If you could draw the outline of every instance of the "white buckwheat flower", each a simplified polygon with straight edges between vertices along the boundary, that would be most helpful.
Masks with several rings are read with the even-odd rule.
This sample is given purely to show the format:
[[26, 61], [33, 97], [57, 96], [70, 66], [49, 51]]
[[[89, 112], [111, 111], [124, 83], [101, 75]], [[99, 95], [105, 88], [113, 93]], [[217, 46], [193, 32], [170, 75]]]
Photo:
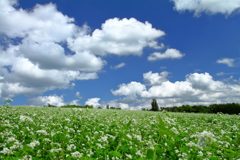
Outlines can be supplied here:
[[208, 144], [212, 144], [213, 142], [214, 140], [215, 142], [214, 136], [211, 132], [203, 131], [204, 132], [200, 133], [198, 142], [198, 146], [202, 148], [202, 147], [206, 147]]
[[83, 154], [78, 152], [78, 151], [71, 153], [71, 156], [76, 158], [80, 158], [84, 155]]
[[8, 142], [13, 142], [17, 140], [13, 137], [9, 137], [7, 141]]
[[36, 133], [40, 133], [44, 135], [48, 135], [48, 134], [46, 130], [40, 130], [36, 131]]
[[20, 116], [20, 122], [26, 122], [24, 121], [33, 122], [33, 120], [29, 117], [21, 115]]
[[37, 145], [40, 145], [40, 142], [35, 140], [36, 141], [34, 141], [27, 145], [30, 147], [33, 148]]
[[141, 156], [139, 157], [143, 157], [143, 155], [139, 149], [136, 153], [136, 155]]
[[50, 152], [55, 153], [53, 152], [58, 153], [63, 150], [62, 149], [62, 148], [54, 148], [50, 150]]
[[126, 154], [126, 156], [127, 158], [132, 159], [132, 155], [128, 154]]
[[11, 150], [7, 148], [3, 148], [2, 152], [1, 150], [0, 153], [7, 154], [13, 154], [12, 150]]
[[130, 134], [126, 134], [126, 136], [130, 139], [132, 139], [132, 136]]
[[73, 144], [71, 144], [67, 146], [67, 150], [70, 151], [73, 149], [76, 149], [76, 146]]

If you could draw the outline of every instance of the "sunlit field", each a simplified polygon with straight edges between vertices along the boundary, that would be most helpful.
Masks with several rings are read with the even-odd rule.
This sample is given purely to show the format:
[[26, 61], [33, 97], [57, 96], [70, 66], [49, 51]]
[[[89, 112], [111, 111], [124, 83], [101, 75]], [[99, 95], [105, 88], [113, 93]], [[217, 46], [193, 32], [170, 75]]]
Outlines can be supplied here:
[[19, 160], [31, 160], [64, 159], [69, 160], [80, 159], [91, 160], [89, 159], [110, 160], [130, 159], [175, 160], [223, 160], [240, 159], [240, 122], [239, 115], [209, 114], [181, 113], [158, 112], [142, 111], [131, 111], [108, 109], [75, 109], [39, 107], [28, 107], [0, 106], [0, 159]]

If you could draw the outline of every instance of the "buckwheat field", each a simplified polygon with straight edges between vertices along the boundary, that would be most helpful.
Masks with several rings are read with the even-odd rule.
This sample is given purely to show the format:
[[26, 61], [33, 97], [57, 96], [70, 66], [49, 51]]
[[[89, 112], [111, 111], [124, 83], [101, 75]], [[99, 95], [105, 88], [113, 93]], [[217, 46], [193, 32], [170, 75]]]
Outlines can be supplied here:
[[91, 159], [106, 160], [144, 159], [159, 160], [234, 160], [240, 159], [240, 122], [239, 115], [211, 114], [179, 113], [140, 111], [130, 111], [109, 109], [51, 108], [46, 107], [0, 106], [0, 159], [13, 160], [45, 160], [49, 159], [60, 160], [72, 160], [76, 159], [85, 160]]

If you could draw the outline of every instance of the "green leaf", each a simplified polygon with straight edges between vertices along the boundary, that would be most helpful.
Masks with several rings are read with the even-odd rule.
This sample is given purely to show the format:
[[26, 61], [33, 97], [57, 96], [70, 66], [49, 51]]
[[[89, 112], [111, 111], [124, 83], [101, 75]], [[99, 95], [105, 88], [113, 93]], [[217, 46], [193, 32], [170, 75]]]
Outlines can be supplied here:
[[218, 160], [220, 158], [218, 157], [211, 157], [208, 159], [213, 160]]
[[148, 148], [146, 158], [149, 159], [154, 159], [154, 154], [153, 150], [149, 149]]
[[111, 151], [110, 154], [112, 157], [121, 157], [123, 155], [119, 152], [115, 151]]
[[82, 157], [81, 160], [94, 160], [94, 158], [86, 157]]
[[159, 146], [155, 146], [155, 149], [156, 155], [160, 156], [160, 154], [161, 156], [163, 151]]
[[165, 124], [161, 117], [158, 115], [159, 124], [158, 127], [160, 131], [161, 134], [164, 134], [171, 137], [176, 137], [177, 135], [169, 129], [168, 130], [165, 126]]
[[126, 126], [128, 128], [129, 128], [132, 122], [132, 120], [129, 120], [129, 121]]

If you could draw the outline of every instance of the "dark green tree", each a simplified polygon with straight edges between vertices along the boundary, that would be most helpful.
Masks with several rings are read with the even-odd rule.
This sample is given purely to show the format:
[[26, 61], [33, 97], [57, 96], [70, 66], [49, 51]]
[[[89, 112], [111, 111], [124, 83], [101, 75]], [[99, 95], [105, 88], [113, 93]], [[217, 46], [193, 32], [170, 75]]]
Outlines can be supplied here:
[[110, 109], [108, 104], [107, 103], [106, 109]]
[[48, 105], [48, 107], [58, 107], [54, 105], [51, 105], [49, 102]]
[[159, 111], [159, 107], [157, 103], [156, 99], [152, 99], [152, 104], [151, 102], [152, 108], [151, 110], [154, 111]]

